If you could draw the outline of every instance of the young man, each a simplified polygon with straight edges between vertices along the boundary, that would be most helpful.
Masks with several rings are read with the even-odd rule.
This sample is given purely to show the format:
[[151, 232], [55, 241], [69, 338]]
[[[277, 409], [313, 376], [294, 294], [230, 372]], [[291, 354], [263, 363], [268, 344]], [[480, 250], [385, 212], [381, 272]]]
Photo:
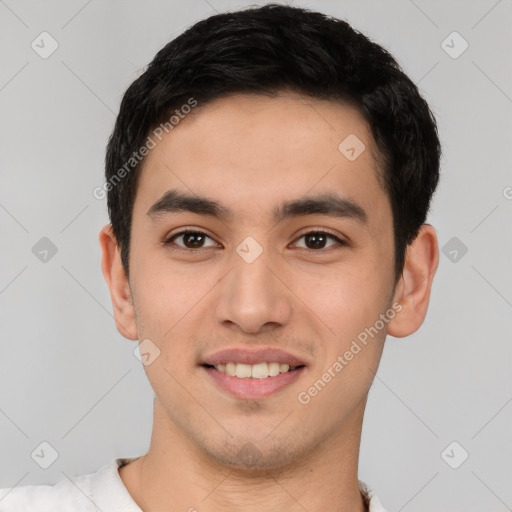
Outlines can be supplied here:
[[285, 6], [269, 6], [217, 15], [198, 23], [160, 50], [148, 68], [126, 91], [107, 151], [105, 188], [111, 222], [100, 233], [103, 272], [110, 291], [117, 328], [128, 339], [139, 340], [145, 371], [155, 393], [153, 430], [149, 452], [137, 458], [114, 459], [95, 473], [53, 485], [12, 488], [0, 502], [1, 511], [33, 510], [172, 511], [385, 511], [378, 498], [357, 476], [362, 423], [368, 392], [377, 370], [387, 334], [400, 338], [415, 332], [423, 322], [439, 257], [435, 230], [424, 222], [438, 181], [440, 149], [435, 122], [425, 100], [389, 54], [345, 23], [318, 13]]

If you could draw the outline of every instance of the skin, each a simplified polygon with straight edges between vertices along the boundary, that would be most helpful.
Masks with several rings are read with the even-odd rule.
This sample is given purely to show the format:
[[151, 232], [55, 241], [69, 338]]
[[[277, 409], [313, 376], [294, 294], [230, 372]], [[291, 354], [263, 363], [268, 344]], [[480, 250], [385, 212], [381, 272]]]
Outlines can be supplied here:
[[[122, 266], [119, 248], [108, 224], [100, 233], [103, 272], [110, 290], [117, 328], [127, 339], [150, 339], [160, 350], [159, 356], [144, 368], [155, 394], [152, 438], [148, 453], [118, 471], [124, 484], [143, 512], [164, 510], [235, 511], [278, 510], [301, 511], [365, 511], [358, 488], [357, 473], [361, 431], [367, 396], [382, 354], [386, 333], [399, 338], [416, 332], [425, 318], [433, 279], [439, 261], [435, 229], [425, 224], [408, 249], [403, 273], [395, 286], [392, 212], [389, 200], [379, 180], [374, 145], [367, 123], [353, 107], [283, 92], [272, 98], [246, 94], [233, 95], [196, 108], [148, 154], [140, 177], [133, 212], [129, 280]], [[199, 364], [205, 355], [230, 346], [279, 347], [303, 359], [309, 365], [296, 382], [263, 400], [239, 400], [219, 389]], [[358, 203], [367, 212], [367, 222], [316, 214], [292, 218], [275, 225], [270, 214], [274, 206], [286, 200], [333, 191]], [[229, 222], [190, 212], [169, 213], [152, 220], [146, 212], [169, 188], [209, 197], [234, 210]], [[402, 308], [323, 389], [304, 406], [296, 397], [321, 377], [362, 331], [374, 324], [395, 303]], [[174, 244], [189, 252], [176, 252], [162, 241], [188, 227], [207, 234], [202, 249], [185, 237], [174, 238]], [[355, 161], [349, 161], [337, 147], [351, 133], [365, 143], [366, 149]], [[262, 246], [263, 253], [249, 265], [235, 250], [250, 235]], [[330, 237], [318, 248], [302, 235], [323, 228], [349, 243], [338, 247]], [[251, 463], [245, 456], [248, 442], [256, 456]]]

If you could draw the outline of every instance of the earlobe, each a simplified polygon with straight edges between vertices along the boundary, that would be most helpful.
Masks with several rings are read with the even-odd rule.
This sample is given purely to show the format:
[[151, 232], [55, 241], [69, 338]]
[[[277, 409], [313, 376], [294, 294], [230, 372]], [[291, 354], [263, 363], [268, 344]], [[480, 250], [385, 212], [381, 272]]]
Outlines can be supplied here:
[[121, 259], [120, 251], [115, 237], [113, 234], [111, 224], [107, 224], [99, 233], [99, 238], [102, 254], [102, 260], [101, 264], [102, 272], [110, 292], [116, 326], [121, 335], [129, 339], [134, 340], [138, 339], [133, 302], [128, 280]]
[[403, 309], [388, 323], [388, 334], [395, 337], [405, 337], [415, 332], [422, 325], [427, 312], [433, 279], [439, 262], [439, 252], [436, 232], [433, 227], [423, 223], [416, 238], [407, 248], [405, 263], [402, 275], [396, 287], [394, 301], [399, 303]]

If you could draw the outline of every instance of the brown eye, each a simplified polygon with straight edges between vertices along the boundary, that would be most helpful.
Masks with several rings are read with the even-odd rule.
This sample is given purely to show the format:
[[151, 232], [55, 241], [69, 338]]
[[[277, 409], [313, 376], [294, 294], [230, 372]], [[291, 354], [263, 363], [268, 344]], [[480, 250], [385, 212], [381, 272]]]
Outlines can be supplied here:
[[[340, 246], [346, 245], [346, 243], [336, 236], [326, 232], [322, 231], [312, 231], [301, 236], [299, 239], [305, 239], [305, 246], [301, 247], [307, 249], [316, 250], [323, 249], [337, 245]], [[327, 246], [326, 246], [327, 245], [329, 238], [335, 242]]]
[[[214, 241], [209, 236], [202, 232], [198, 231], [187, 230], [173, 235], [167, 240], [166, 240], [165, 244], [175, 244], [180, 248], [193, 250], [208, 247], [204, 245], [207, 239]], [[176, 244], [174, 240], [178, 240], [181, 238], [182, 240], [182, 244]], [[211, 246], [217, 246], [214, 242]]]

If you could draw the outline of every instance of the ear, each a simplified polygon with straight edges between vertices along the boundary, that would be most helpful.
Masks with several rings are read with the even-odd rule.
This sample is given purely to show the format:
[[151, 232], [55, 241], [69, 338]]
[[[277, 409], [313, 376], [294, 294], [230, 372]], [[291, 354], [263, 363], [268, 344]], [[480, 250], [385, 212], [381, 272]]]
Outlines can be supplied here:
[[121, 335], [129, 339], [134, 340], [138, 339], [133, 302], [128, 280], [124, 268], [122, 264], [120, 250], [116, 239], [113, 234], [111, 224], [107, 224], [99, 233], [99, 239], [102, 252], [102, 261], [101, 266], [104, 277], [110, 292], [113, 308], [116, 326]]
[[388, 324], [388, 334], [395, 337], [405, 337], [415, 332], [422, 325], [427, 312], [433, 279], [438, 266], [439, 254], [437, 236], [433, 227], [423, 223], [416, 238], [407, 248], [404, 268], [395, 290], [393, 303], [397, 302], [403, 307]]

